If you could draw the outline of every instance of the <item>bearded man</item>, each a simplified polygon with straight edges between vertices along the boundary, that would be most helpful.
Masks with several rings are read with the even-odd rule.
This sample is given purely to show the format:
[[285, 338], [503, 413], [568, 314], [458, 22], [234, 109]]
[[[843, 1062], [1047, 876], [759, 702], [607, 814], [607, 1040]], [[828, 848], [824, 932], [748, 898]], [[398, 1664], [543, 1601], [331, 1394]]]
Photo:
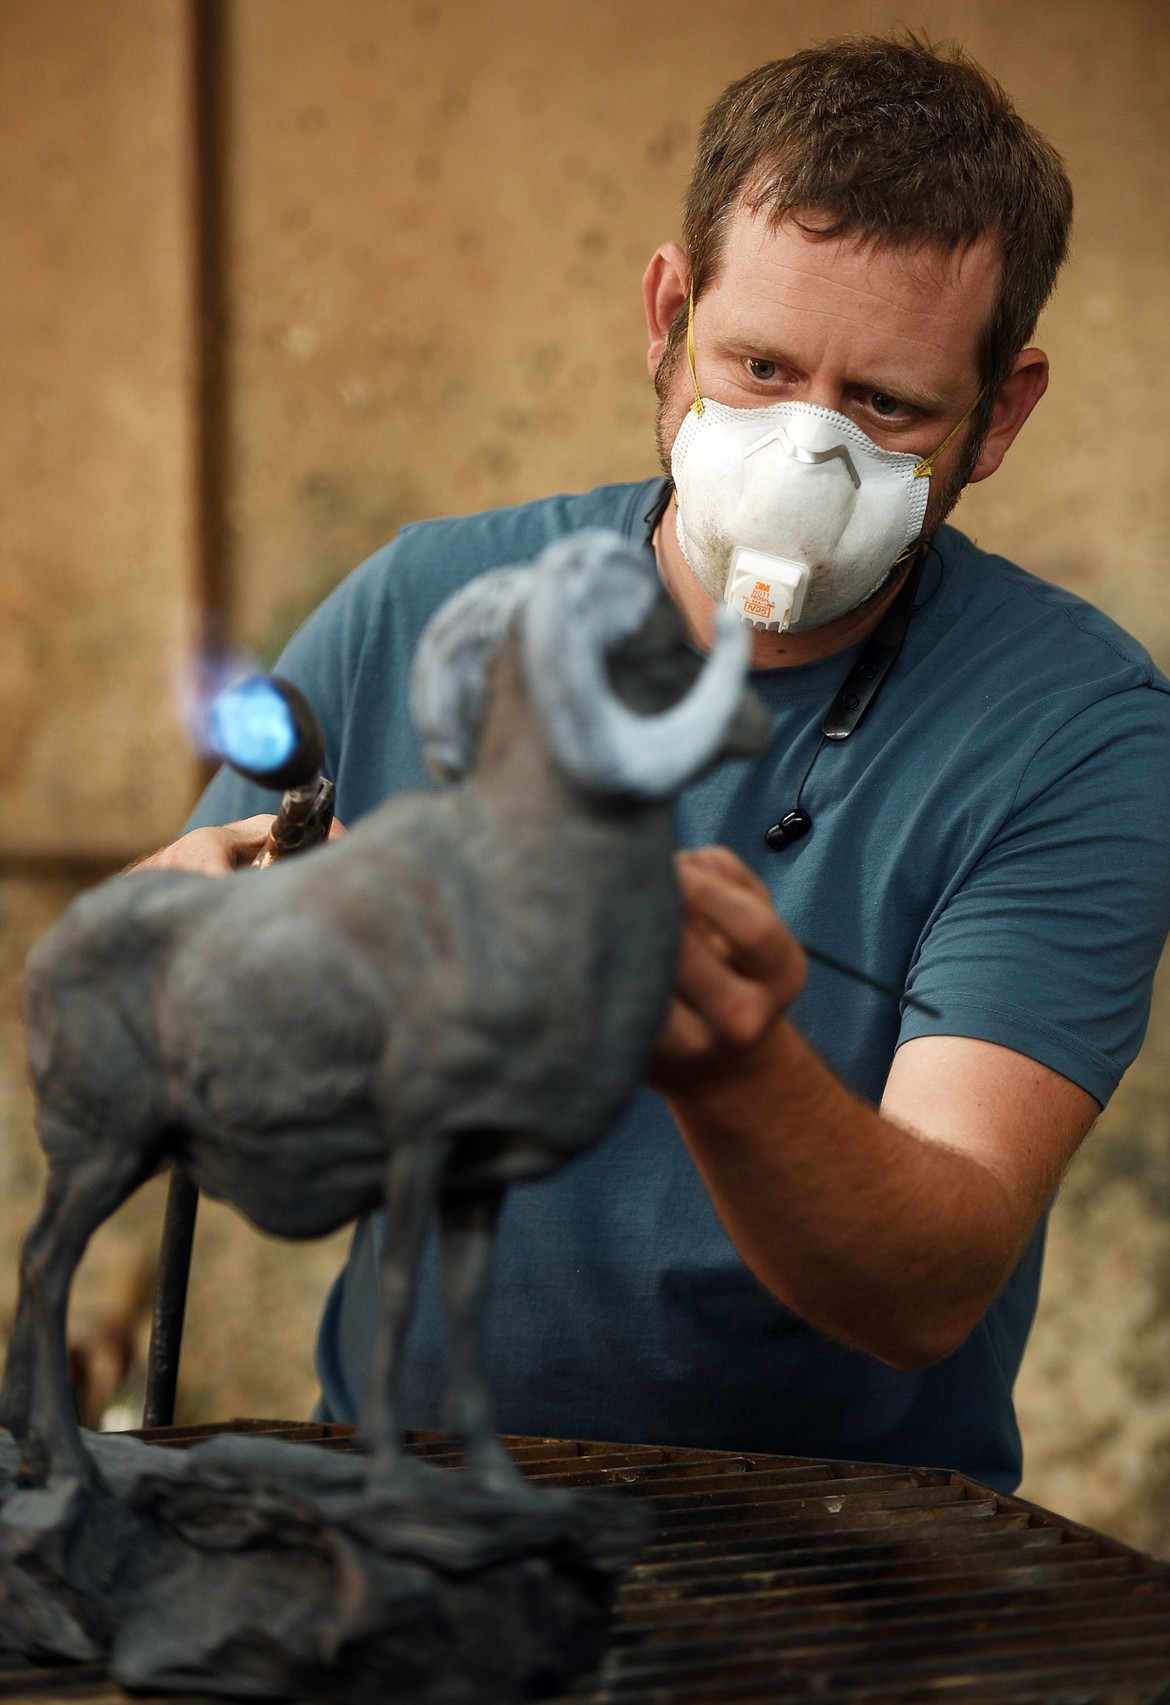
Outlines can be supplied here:
[[[673, 1002], [645, 1091], [609, 1139], [563, 1172], [507, 1197], [488, 1352], [498, 1416], [505, 1430], [935, 1465], [1011, 1490], [1021, 1470], [1011, 1390], [1036, 1302], [1045, 1211], [1065, 1167], [1141, 1043], [1155, 963], [1170, 919], [1170, 687], [1137, 644], [1084, 602], [985, 552], [942, 523], [964, 487], [993, 474], [1047, 385], [1048, 360], [1029, 340], [1065, 254], [1072, 198], [1059, 158], [971, 61], [908, 41], [850, 38], [765, 66], [728, 88], [705, 120], [680, 244], [657, 249], [643, 289], [664, 477], [406, 529], [337, 589], [278, 664], [318, 706], [346, 822], [425, 776], [405, 703], [411, 650], [429, 614], [473, 574], [529, 559], [566, 531], [602, 524], [645, 546], [701, 649], [723, 598], [753, 623], [753, 681], [775, 722], [768, 752], [721, 767], [680, 799], [678, 871], [688, 913]], [[355, 1419], [373, 1343], [382, 1222], [364, 1222], [327, 1306], [319, 1352], [324, 1418]], [[224, 773], [208, 789], [191, 833], [149, 862], [224, 873], [252, 856], [267, 826], [264, 795]], [[442, 1311], [432, 1251], [408, 1348], [404, 1417], [419, 1427], [441, 1424]], [[937, 1015], [860, 988], [802, 955], [800, 939], [909, 991]]]

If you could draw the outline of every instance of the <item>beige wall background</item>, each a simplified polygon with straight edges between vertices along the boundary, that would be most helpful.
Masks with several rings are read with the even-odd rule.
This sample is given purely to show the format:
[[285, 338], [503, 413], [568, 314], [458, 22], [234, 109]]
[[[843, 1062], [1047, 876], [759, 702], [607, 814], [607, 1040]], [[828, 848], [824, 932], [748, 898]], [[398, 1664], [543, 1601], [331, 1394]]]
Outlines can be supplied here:
[[[697, 122], [722, 85], [751, 66], [831, 34], [908, 24], [964, 42], [1065, 154], [1079, 199], [1075, 255], [1042, 327], [1054, 383], [1002, 472], [963, 501], [958, 520], [982, 542], [1095, 599], [1170, 665], [1170, 604], [1165, 591], [1170, 475], [1170, 225], [1170, 13], [1161, 0], [924, 0], [905, 10], [866, 0], [724, 0], [718, 8], [675, 0], [508, 0], [231, 0], [226, 9], [227, 565], [234, 636], [266, 658], [344, 571], [405, 522], [653, 472], [652, 396], [645, 373], [638, 280], [652, 248], [678, 232], [681, 193]], [[41, 1184], [14, 1004], [23, 954], [80, 884], [177, 830], [197, 783], [174, 711], [174, 685], [196, 618], [192, 403], [193, 307], [186, 5], [169, 0], [0, 0], [0, 468], [0, 790], [0, 1322], [11, 1316], [16, 1246]], [[1055, 1212], [1042, 1312], [1019, 1392], [1028, 1453], [1027, 1496], [1170, 1555], [1170, 994], [1161, 992], [1146, 1050], [1073, 1169]], [[345, 1242], [280, 1247], [207, 1203], [202, 1207], [179, 1410], [189, 1419], [309, 1411], [312, 1322]], [[97, 1367], [110, 1321], [140, 1320], [162, 1201], [156, 1182], [96, 1238], [77, 1288], [74, 1333]]]

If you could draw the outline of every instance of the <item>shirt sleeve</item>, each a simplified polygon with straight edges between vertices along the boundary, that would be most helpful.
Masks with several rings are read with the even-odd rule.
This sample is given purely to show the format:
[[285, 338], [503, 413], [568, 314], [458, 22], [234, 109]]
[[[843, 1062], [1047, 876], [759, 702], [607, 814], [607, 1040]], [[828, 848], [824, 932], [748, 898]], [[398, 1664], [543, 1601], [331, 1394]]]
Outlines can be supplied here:
[[1036, 1059], [1080, 1085], [1104, 1106], [1139, 1049], [1148, 1021], [1153, 976], [1170, 924], [1170, 694], [1151, 685], [1118, 692], [1069, 719], [1031, 756], [1002, 827], [956, 891], [948, 897], [925, 930], [907, 977], [908, 991], [939, 1009], [937, 1019], [907, 1006], [898, 1043], [926, 1034], [962, 1035], [1000, 1044]]

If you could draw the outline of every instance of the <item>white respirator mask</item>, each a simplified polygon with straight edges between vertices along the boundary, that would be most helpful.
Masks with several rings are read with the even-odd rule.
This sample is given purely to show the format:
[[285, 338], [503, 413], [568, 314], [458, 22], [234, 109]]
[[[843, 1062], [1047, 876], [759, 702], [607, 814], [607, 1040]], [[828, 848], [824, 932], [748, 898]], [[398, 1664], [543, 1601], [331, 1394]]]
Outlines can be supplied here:
[[909, 557], [922, 532], [932, 463], [970, 417], [979, 397], [939, 447], [927, 457], [881, 449], [853, 421], [829, 408], [798, 402], [782, 402], [757, 409], [737, 409], [702, 397], [695, 377], [692, 297], [688, 323], [688, 354], [696, 398], [678, 431], [671, 453], [678, 541], [686, 562], [712, 599], [726, 601], [757, 630], [816, 629], [857, 608], [881, 586], [896, 565]]

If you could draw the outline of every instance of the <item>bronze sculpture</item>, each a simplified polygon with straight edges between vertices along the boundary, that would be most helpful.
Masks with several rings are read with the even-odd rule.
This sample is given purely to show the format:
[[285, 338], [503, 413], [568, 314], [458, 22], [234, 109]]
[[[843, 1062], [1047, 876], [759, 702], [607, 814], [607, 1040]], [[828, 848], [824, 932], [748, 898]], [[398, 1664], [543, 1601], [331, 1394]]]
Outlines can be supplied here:
[[[115, 1674], [137, 1683], [316, 1696], [325, 1675], [337, 1698], [385, 1697], [403, 1648], [381, 1638], [430, 1567], [482, 1583], [494, 1569], [510, 1604], [533, 1557], [543, 1558], [550, 1626], [564, 1623], [560, 1668], [517, 1632], [515, 1672], [478, 1685], [474, 1656], [411, 1682], [410, 1698], [523, 1697], [542, 1677], [562, 1681], [595, 1650], [603, 1583], [632, 1552], [635, 1513], [531, 1492], [494, 1434], [480, 1353], [492, 1234], [504, 1190], [561, 1165], [605, 1134], [640, 1083], [669, 999], [680, 920], [669, 803], [679, 788], [726, 753], [757, 750], [768, 734], [764, 709], [742, 686], [747, 631], [728, 613], [709, 661], [694, 654], [649, 558], [608, 535], [584, 532], [553, 545], [534, 566], [480, 576], [438, 612], [418, 648], [411, 700], [431, 765], [456, 785], [395, 797], [339, 842], [264, 873], [221, 881], [165, 870], [116, 879], [80, 899], [29, 957], [26, 1016], [41, 1139], [51, 1165], [43, 1206], [24, 1245], [18, 1310], [0, 1401], [0, 1417], [20, 1448], [0, 1520], [0, 1631], [23, 1650], [52, 1651], [52, 1617], [28, 1583], [48, 1573], [67, 1612], [58, 1655], [112, 1652]], [[71, 1410], [63, 1336], [70, 1280], [91, 1232], [170, 1155], [264, 1229], [285, 1237], [316, 1236], [382, 1204], [388, 1217], [380, 1332], [362, 1428], [369, 1466], [239, 1441], [166, 1462], [127, 1441], [85, 1442]], [[333, 1575], [290, 1633], [287, 1606], [239, 1618], [254, 1581], [243, 1564], [215, 1602], [224, 1633], [186, 1654], [155, 1593], [157, 1631], [144, 1621], [141, 1567], [119, 1574], [98, 1543], [99, 1526], [122, 1557], [151, 1556], [156, 1580], [191, 1566], [209, 1603], [208, 1554], [242, 1556], [259, 1534], [270, 1573], [283, 1545], [318, 1555], [348, 1547], [363, 1609], [347, 1635]], [[462, 1440], [469, 1473], [460, 1487], [402, 1456], [394, 1379], [424, 1233], [439, 1212], [449, 1324], [449, 1424]]]

